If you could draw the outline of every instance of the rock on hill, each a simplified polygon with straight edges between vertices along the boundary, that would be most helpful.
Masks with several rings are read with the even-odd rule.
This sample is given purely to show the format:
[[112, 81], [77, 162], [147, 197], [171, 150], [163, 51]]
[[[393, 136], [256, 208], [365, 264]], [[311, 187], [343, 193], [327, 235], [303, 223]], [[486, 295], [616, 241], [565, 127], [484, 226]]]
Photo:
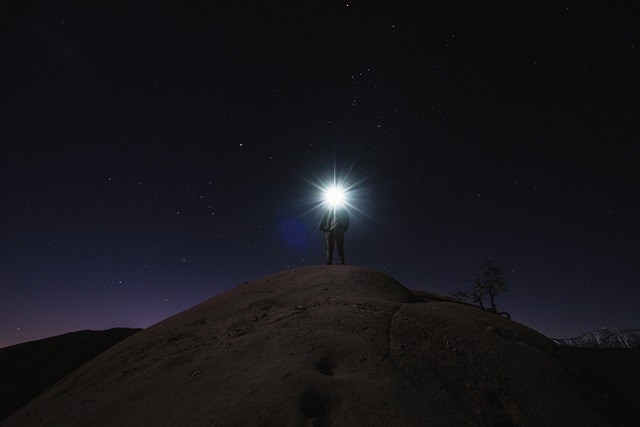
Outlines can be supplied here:
[[630, 425], [640, 417], [638, 393], [594, 377], [572, 352], [525, 326], [479, 309], [423, 294], [421, 298], [381, 272], [350, 266], [313, 266], [280, 273], [240, 286], [176, 315], [126, 339], [89, 362], [6, 420], [3, 426], [46, 425], [82, 426], [164, 425], [267, 426], [369, 426], [480, 425], [503, 426], [577, 425], [584, 426]]

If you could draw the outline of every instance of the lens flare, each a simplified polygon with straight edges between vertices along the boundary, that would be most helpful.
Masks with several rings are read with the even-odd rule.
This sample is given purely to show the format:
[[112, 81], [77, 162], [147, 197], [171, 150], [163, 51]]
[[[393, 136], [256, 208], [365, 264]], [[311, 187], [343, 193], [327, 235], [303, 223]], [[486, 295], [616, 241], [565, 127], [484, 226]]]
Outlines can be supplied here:
[[338, 186], [335, 186], [324, 190], [324, 200], [326, 204], [332, 207], [339, 207], [345, 204], [346, 200], [346, 195], [344, 190]]
[[367, 212], [366, 206], [369, 201], [366, 195], [371, 191], [362, 185], [371, 175], [364, 176], [359, 179], [353, 179], [352, 174], [353, 174], [354, 164], [347, 168], [345, 172], [338, 172], [334, 164], [333, 173], [315, 174], [311, 177], [299, 176], [307, 183], [307, 187], [315, 191], [308, 193], [309, 197], [304, 200], [300, 205], [309, 207], [301, 216], [305, 216], [314, 213], [315, 216], [319, 212], [323, 215], [328, 209], [343, 210], [348, 213], [350, 217], [358, 221], [362, 221], [365, 217], [372, 218]]

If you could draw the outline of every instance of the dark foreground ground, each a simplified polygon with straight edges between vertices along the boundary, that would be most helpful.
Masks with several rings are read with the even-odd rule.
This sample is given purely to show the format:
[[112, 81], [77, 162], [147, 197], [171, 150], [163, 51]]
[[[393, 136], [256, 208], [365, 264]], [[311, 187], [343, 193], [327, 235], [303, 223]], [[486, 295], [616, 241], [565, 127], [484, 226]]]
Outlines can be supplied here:
[[[131, 425], [300, 426], [442, 426], [637, 426], [640, 415], [640, 350], [602, 350], [562, 347], [537, 332], [516, 322], [429, 292], [411, 292], [395, 280], [379, 272], [354, 266], [312, 266], [280, 273], [239, 286], [141, 331], [121, 331], [132, 335], [85, 363], [86, 358], [72, 363], [74, 348], [83, 348], [61, 336], [59, 344], [36, 342], [21, 345], [22, 356], [3, 359], [3, 397], [24, 388], [38, 395], [0, 424], [4, 426], [90, 425], [95, 426]], [[72, 372], [46, 391], [41, 377], [64, 370]]]
[[0, 422], [44, 391], [75, 370], [107, 349], [140, 330], [127, 328], [116, 328], [103, 331], [80, 331], [12, 346], [0, 349]]

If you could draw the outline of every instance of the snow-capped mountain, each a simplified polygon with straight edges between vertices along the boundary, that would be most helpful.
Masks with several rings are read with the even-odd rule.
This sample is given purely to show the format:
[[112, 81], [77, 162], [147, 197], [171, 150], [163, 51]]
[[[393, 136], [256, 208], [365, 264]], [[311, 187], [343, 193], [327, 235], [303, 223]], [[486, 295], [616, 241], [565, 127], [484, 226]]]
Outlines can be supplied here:
[[613, 327], [599, 329], [595, 331], [589, 332], [575, 338], [553, 339], [559, 345], [580, 347], [597, 348], [640, 348], [640, 329], [623, 328]]

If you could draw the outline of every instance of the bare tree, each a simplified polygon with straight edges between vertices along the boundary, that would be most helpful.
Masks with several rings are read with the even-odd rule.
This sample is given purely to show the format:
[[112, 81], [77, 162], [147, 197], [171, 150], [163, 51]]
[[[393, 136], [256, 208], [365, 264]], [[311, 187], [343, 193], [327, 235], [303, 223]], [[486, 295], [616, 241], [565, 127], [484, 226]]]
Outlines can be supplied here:
[[[495, 298], [508, 291], [507, 281], [504, 275], [504, 271], [501, 266], [493, 264], [488, 260], [481, 264], [478, 272], [472, 280], [472, 284], [471, 289], [466, 291], [458, 289], [450, 294], [455, 297], [465, 301], [469, 301], [476, 304], [485, 310], [510, 317], [508, 313], [504, 312], [498, 312], [496, 307]], [[485, 306], [485, 301], [488, 299], [489, 307]]]

